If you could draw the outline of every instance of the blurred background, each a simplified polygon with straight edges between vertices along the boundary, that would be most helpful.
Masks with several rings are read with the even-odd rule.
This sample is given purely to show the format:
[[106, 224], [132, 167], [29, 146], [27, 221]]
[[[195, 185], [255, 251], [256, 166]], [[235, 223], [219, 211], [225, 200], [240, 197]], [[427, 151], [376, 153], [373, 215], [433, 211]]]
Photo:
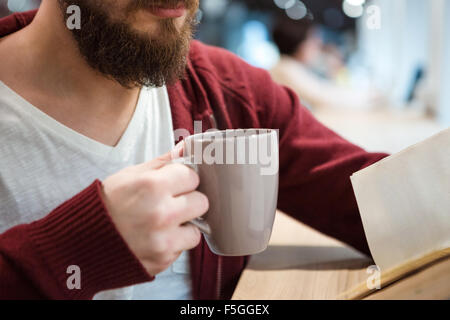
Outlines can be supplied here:
[[[450, 1], [445, 0], [233, 0], [200, 0], [201, 8], [198, 14], [199, 25], [196, 37], [206, 43], [225, 48], [235, 53], [254, 66], [266, 69], [272, 74], [274, 80], [295, 90], [305, 106], [311, 110], [319, 120], [353, 142], [373, 151], [397, 152], [450, 126], [450, 63], [450, 20], [445, 18], [450, 12]], [[0, 17], [16, 12], [29, 10], [39, 6], [40, 0], [0, 0]]]

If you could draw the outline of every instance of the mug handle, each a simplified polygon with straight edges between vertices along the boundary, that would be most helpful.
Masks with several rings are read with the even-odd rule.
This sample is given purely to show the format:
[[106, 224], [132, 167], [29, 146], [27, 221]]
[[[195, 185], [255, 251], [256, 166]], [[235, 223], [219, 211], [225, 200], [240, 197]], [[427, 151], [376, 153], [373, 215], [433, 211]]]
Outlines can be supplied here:
[[[211, 235], [211, 228], [207, 222], [202, 218], [196, 218], [186, 223], [189, 223], [198, 227], [201, 232], [207, 235]], [[190, 168], [196, 172], [196, 173], [200, 172], [198, 170], [198, 166], [191, 161], [190, 162], [190, 158], [186, 157], [180, 157], [182, 158], [177, 158], [172, 160], [170, 163], [173, 164], [182, 164]]]

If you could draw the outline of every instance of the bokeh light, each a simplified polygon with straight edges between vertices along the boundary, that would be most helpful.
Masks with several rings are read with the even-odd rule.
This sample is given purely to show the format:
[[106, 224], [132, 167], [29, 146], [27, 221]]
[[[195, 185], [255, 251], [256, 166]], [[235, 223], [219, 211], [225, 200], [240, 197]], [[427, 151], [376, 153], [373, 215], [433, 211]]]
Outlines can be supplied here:
[[350, 17], [353, 18], [358, 18], [362, 16], [364, 12], [364, 6], [363, 8], [364, 1], [358, 0], [345, 0], [343, 3], [342, 8], [345, 14]]
[[308, 11], [306, 6], [303, 2], [299, 1], [295, 1], [297, 2], [292, 6], [287, 9], [286, 8], [286, 13], [290, 18], [295, 20], [299, 20], [303, 18], [307, 15]]

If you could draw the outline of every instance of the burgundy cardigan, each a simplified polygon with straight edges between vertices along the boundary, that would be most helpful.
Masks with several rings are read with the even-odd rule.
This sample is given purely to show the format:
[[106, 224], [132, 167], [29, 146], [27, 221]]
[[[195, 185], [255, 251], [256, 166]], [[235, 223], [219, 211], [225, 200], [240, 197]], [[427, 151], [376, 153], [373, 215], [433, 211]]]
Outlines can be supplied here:
[[[280, 178], [278, 208], [286, 213], [321, 232], [336, 238], [365, 253], [370, 254], [349, 177], [353, 173], [383, 158], [386, 154], [369, 153], [347, 141], [318, 122], [307, 109], [303, 107], [294, 92], [273, 82], [267, 72], [249, 65], [233, 54], [222, 49], [206, 45], [192, 40], [186, 72], [186, 77], [168, 88], [174, 127], [187, 129], [192, 133], [194, 120], [203, 121], [203, 131], [212, 127], [211, 115], [216, 116], [218, 128], [272, 128], [280, 130]], [[153, 280], [147, 273], [120, 235], [112, 222], [100, 196], [101, 182], [95, 181], [83, 191], [61, 205], [42, 219], [28, 224], [17, 226], [0, 235], [0, 298], [55, 299], [89, 299], [99, 291], [126, 286]], [[190, 261], [194, 299], [230, 298], [248, 257], [220, 257], [212, 253], [202, 238], [201, 244], [190, 252]], [[8, 16], [0, 20], [0, 37], [10, 34], [24, 27], [32, 21], [35, 11]], [[77, 264], [82, 269], [81, 290], [68, 290], [66, 284], [67, 277], [66, 268], [72, 264]]]

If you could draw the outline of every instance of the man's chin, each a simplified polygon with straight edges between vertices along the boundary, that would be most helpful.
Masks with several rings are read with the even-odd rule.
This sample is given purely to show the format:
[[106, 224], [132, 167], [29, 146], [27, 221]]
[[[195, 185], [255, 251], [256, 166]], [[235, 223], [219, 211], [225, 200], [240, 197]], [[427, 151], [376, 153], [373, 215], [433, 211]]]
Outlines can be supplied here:
[[146, 28], [141, 26], [137, 27], [132, 26], [130, 29], [140, 36], [143, 39], [148, 39], [148, 41], [153, 41], [157, 42], [161, 44], [166, 43], [174, 43], [180, 36], [180, 32], [178, 31], [173, 31], [169, 32], [166, 30], [162, 30], [162, 27], [154, 28]]
[[142, 34], [147, 34], [153, 37], [161, 36], [161, 38], [170, 37], [175, 37], [180, 36], [181, 31], [185, 27], [187, 19], [186, 17], [164, 19], [153, 16], [144, 10], [140, 10], [130, 19], [129, 25], [131, 29], [136, 31]]
[[160, 25], [156, 26], [134, 25], [130, 25], [129, 30], [137, 34], [142, 39], [148, 39], [148, 41], [152, 41], [156, 42], [160, 44], [164, 44], [175, 43], [180, 37], [182, 33], [178, 30], [168, 30], [163, 26]]

